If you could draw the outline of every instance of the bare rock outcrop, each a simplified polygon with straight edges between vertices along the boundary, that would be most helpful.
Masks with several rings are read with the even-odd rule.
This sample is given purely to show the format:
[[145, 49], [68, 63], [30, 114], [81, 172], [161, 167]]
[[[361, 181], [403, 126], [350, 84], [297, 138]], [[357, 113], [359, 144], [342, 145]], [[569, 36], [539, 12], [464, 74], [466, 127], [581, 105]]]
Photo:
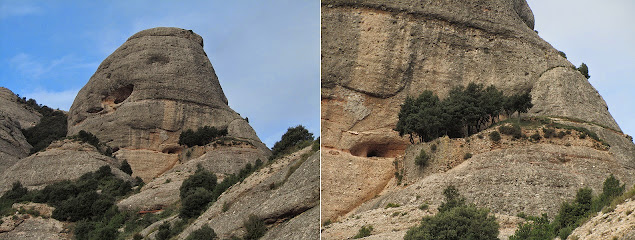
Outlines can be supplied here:
[[203, 39], [190, 30], [160, 27], [142, 31], [132, 36], [106, 59], [102, 63], [86, 85], [80, 90], [69, 112], [69, 135], [85, 130], [94, 134], [104, 143], [119, 150], [116, 154], [117, 158], [128, 161], [136, 175], [147, 181], [170, 169], [177, 163], [178, 155], [184, 149], [177, 144], [181, 131], [207, 126], [228, 129], [229, 136], [246, 140], [267, 154], [269, 150], [261, 142], [255, 132], [241, 116], [230, 108], [211, 64], [203, 48]]
[[635, 211], [635, 199], [629, 198], [623, 203], [616, 206], [614, 210], [606, 212], [600, 212], [581, 226], [577, 228], [569, 235], [568, 240], [572, 240], [576, 239], [581, 240], [604, 239], [621, 239], [619, 240], [635, 239], [635, 214], [632, 213]]
[[243, 221], [247, 219], [249, 215], [256, 215], [264, 221], [268, 228], [268, 232], [264, 239], [319, 239], [319, 189], [320, 181], [319, 177], [320, 159], [319, 152], [301, 156], [310, 152], [310, 146], [289, 156], [277, 160], [254, 173], [240, 183], [233, 186], [220, 196], [218, 200], [179, 235], [180, 240], [187, 237], [191, 232], [206, 224], [213, 228], [220, 238], [226, 238], [232, 235], [239, 236], [244, 235]]
[[[533, 29], [533, 14], [524, 0], [465, 1], [445, 0], [441, 1], [385, 0], [356, 1], [352, 0], [322, 0], [322, 85], [321, 132], [323, 152], [322, 165], [322, 218], [335, 220], [349, 213], [359, 214], [379, 208], [388, 201], [404, 204], [419, 204], [426, 200], [438, 204], [442, 198], [441, 191], [449, 184], [455, 184], [467, 198], [498, 213], [514, 215], [519, 211], [540, 213], [554, 210], [562, 197], [570, 200], [578, 187], [589, 186], [597, 190], [609, 173], [614, 173], [630, 186], [635, 180], [635, 145], [626, 138], [608, 111], [604, 100], [580, 73], [548, 43], [541, 39]], [[414, 153], [406, 151], [409, 141], [394, 131], [400, 107], [407, 96], [416, 96], [428, 89], [444, 98], [453, 87], [466, 85], [471, 82], [495, 86], [507, 95], [530, 91], [534, 106], [529, 112], [529, 116], [555, 116], [569, 124], [590, 129], [611, 146], [607, 150], [593, 145], [566, 146], [547, 142], [524, 145], [515, 144], [504, 149], [488, 146], [482, 148], [468, 161], [460, 161], [419, 173], [412, 162]], [[392, 163], [406, 160], [407, 187], [395, 186], [397, 181], [383, 178], [398, 171]], [[461, 152], [458, 146], [453, 151]]]
[[105, 156], [98, 152], [96, 148], [91, 145], [70, 140], [61, 140], [52, 144], [45, 151], [37, 153], [20, 160], [15, 164], [6, 170], [0, 177], [0, 192], [4, 192], [10, 189], [13, 182], [20, 181], [22, 185], [30, 189], [39, 189], [45, 187], [46, 185], [64, 180], [74, 180], [86, 173], [95, 171], [105, 165], [111, 166], [111, 171], [117, 176], [125, 180], [131, 181], [133, 180], [130, 176], [118, 169], [119, 162], [113, 158]]
[[40, 120], [41, 114], [31, 109], [29, 109], [23, 104], [17, 102], [17, 96], [13, 92], [6, 88], [0, 86], [0, 113], [4, 112], [7, 115], [19, 123], [19, 128], [26, 129], [35, 126]]
[[9, 167], [16, 163], [19, 159], [28, 156], [32, 147], [26, 140], [20, 129], [25, 129], [34, 126], [39, 122], [41, 115], [34, 111], [26, 109], [24, 105], [17, 102], [17, 96], [8, 89], [0, 86], [0, 174]]

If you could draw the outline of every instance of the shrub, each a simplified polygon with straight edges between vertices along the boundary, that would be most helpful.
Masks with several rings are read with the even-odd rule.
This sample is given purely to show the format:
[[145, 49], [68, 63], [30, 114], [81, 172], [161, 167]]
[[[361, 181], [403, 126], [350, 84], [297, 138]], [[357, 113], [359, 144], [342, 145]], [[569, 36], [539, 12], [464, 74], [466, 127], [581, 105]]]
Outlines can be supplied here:
[[17, 181], [12, 184], [12, 188], [8, 191], [3, 194], [2, 198], [4, 199], [16, 201], [20, 199], [29, 192], [28, 191], [24, 186], [23, 188], [22, 184], [18, 181]]
[[360, 228], [358, 232], [354, 237], [353, 235], [353, 239], [356, 239], [365, 237], [370, 236], [372, 231], [373, 231], [373, 227], [370, 225], [365, 225]]
[[567, 58], [566, 54], [562, 51], [558, 51], [559, 55], [566, 59]]
[[522, 131], [519, 125], [515, 124], [511, 125], [512, 126], [504, 125], [499, 127], [499, 132], [503, 134], [513, 136], [513, 138], [518, 139], [522, 137]]
[[131, 167], [127, 161], [128, 160], [123, 160], [123, 161], [120, 167], [120, 170], [129, 175], [132, 175], [133, 171], [132, 171]]
[[556, 135], [555, 130], [552, 128], [542, 128], [543, 133], [544, 137], [544, 138], [548, 138], [555, 137]]
[[422, 149], [419, 154], [415, 159], [415, 163], [416, 165], [421, 167], [425, 167], [430, 158], [427, 154], [424, 149]]
[[156, 235], [156, 239], [159, 240], [168, 240], [171, 234], [170, 227], [171, 227], [169, 222], [164, 222], [164, 223], [160, 225], [158, 231]]
[[23, 129], [22, 132], [28, 143], [32, 146], [31, 153], [34, 153], [43, 150], [50, 145], [51, 142], [64, 138], [67, 133], [67, 117], [65, 113], [61, 111], [55, 111], [45, 106], [38, 112], [42, 113], [42, 117], [37, 125], [28, 129]]
[[437, 145], [435, 144], [433, 144], [430, 146], [431, 152], [435, 153], [433, 152], [436, 152], [437, 148]]
[[198, 188], [202, 188], [209, 191], [213, 191], [217, 183], [216, 175], [204, 169], [199, 165], [195, 173], [189, 177], [185, 180], [183, 182], [180, 188], [180, 195], [181, 199], [186, 198], [190, 193]]
[[388, 203], [385, 208], [387, 209], [388, 208], [393, 208], [400, 207], [401, 205], [393, 203]]
[[472, 157], [472, 153], [465, 153], [463, 159], [466, 160]]
[[501, 140], [501, 136], [499, 132], [497, 131], [491, 131], [489, 135], [489, 139], [494, 142], [499, 142]]
[[578, 70], [584, 77], [588, 79], [590, 78], [588, 66], [584, 63], [581, 63], [580, 67], [576, 68], [576, 70]]
[[465, 198], [461, 197], [457, 189], [453, 185], [449, 185], [443, 192], [445, 198], [445, 202], [442, 203], [439, 207], [439, 212], [447, 211], [453, 208], [460, 206], [465, 205]]
[[429, 207], [430, 206], [426, 203], [425, 203], [419, 206], [420, 211], [421, 210], [427, 210]]
[[540, 134], [537, 132], [533, 134], [529, 137], [534, 141], [539, 141], [541, 138]]
[[208, 190], [201, 187], [197, 187], [194, 191], [189, 193], [186, 197], [182, 199], [182, 207], [180, 211], [180, 216], [183, 218], [191, 218], [199, 216], [206, 207], [208, 203], [212, 201], [212, 192]]
[[198, 145], [199, 146], [203, 146], [208, 144], [214, 139], [222, 136], [226, 136], [228, 133], [227, 128], [218, 129], [214, 127], [204, 126], [205, 127], [199, 128], [195, 132], [191, 129], [182, 132], [179, 137], [179, 145], [185, 145], [189, 147]]
[[459, 194], [455, 187], [449, 186], [444, 191], [446, 200], [439, 208], [439, 213], [434, 216], [427, 216], [422, 219], [421, 224], [408, 230], [404, 238], [406, 240], [461, 239], [497, 239], [499, 226], [494, 216], [489, 214], [489, 210], [484, 208], [478, 208], [473, 205], [466, 205], [464, 200]]
[[288, 128], [286, 133], [282, 134], [281, 140], [275, 143], [272, 149], [272, 159], [276, 158], [287, 153], [287, 151], [291, 149], [295, 146], [303, 142], [308, 141], [313, 141], [313, 134], [308, 131], [304, 126], [300, 125], [292, 128]]
[[215, 232], [210, 226], [206, 224], [200, 228], [199, 229], [192, 232], [186, 239], [187, 240], [200, 240], [204, 239], [207, 240], [215, 239], [217, 238], [217, 234]]
[[243, 238], [243, 239], [247, 240], [258, 239], [264, 235], [265, 234], [267, 230], [265, 225], [263, 221], [258, 217], [257, 216], [252, 214], [248, 218], [248, 219], [243, 222], [246, 232]]

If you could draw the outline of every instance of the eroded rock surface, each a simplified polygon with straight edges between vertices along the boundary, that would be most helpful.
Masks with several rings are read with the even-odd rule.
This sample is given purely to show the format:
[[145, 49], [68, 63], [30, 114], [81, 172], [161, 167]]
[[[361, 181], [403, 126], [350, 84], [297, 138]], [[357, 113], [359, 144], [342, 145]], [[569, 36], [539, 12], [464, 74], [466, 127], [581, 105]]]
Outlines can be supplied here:
[[86, 85], [80, 90], [69, 112], [69, 135], [85, 130], [94, 134], [103, 142], [112, 147], [121, 150], [115, 155], [122, 160], [127, 160], [133, 169], [135, 175], [148, 181], [170, 169], [176, 164], [179, 153], [184, 149], [177, 144], [181, 131], [207, 126], [228, 129], [229, 136], [249, 141], [263, 151], [268, 152], [266, 146], [260, 141], [255, 132], [241, 116], [230, 108], [211, 64], [203, 48], [203, 41], [201, 37], [190, 30], [160, 27], [142, 31], [132, 36], [106, 59], [102, 63]]
[[[185, 238], [193, 231], [206, 224], [213, 228], [220, 238], [226, 238], [232, 235], [240, 236], [244, 234], [243, 222], [252, 214], [257, 216], [265, 222], [268, 228], [266, 239], [274, 239], [278, 236], [286, 236], [282, 239], [319, 239], [319, 215], [316, 211], [319, 207], [319, 174], [320, 162], [319, 152], [314, 153], [307, 157], [301, 155], [310, 151], [310, 146], [291, 155], [278, 160], [254, 173], [240, 183], [233, 186], [220, 196], [218, 200], [180, 234], [178, 238]], [[228, 208], [223, 212], [224, 204]], [[285, 229], [289, 229], [288, 233]]]
[[[472, 82], [495, 86], [507, 95], [531, 91], [533, 106], [528, 115], [566, 117], [596, 133], [612, 146], [606, 151], [597, 150], [594, 146], [556, 147], [550, 145], [516, 146], [503, 150], [490, 150], [474, 155], [472, 161], [437, 169], [445, 173], [412, 175], [414, 164], [405, 168], [416, 186], [437, 186], [435, 190], [425, 190], [429, 197], [440, 200], [443, 188], [452, 182], [469, 198], [500, 212], [516, 212], [522, 206], [528, 212], [554, 209], [557, 204], [540, 200], [560, 192], [569, 200], [579, 186], [591, 186], [596, 190], [609, 173], [619, 174], [628, 185], [634, 182], [635, 146], [620, 131], [619, 127], [609, 113], [603, 99], [581, 74], [549, 44], [539, 37], [533, 29], [533, 15], [525, 1], [453, 1], [372, 0], [368, 1], [328, 0], [322, 2], [322, 90], [322, 146], [333, 151], [325, 150], [322, 162], [322, 179], [328, 179], [322, 187], [322, 217], [335, 219], [356, 208], [375, 194], [384, 194], [378, 188], [392, 187], [384, 181], [366, 181], [372, 170], [373, 174], [395, 172], [392, 162], [403, 158], [409, 139], [399, 137], [394, 130], [400, 106], [407, 96], [417, 96], [425, 90], [431, 90], [443, 99], [454, 86], [464, 86]], [[503, 194], [502, 188], [507, 195], [523, 189], [532, 195], [525, 198], [502, 196], [500, 204], [496, 199]], [[504, 187], [503, 178], [528, 180], [516, 186]], [[549, 162], [561, 155], [569, 156], [571, 161], [562, 166]], [[411, 199], [421, 188], [406, 194], [402, 192], [392, 194], [396, 198]], [[361, 190], [364, 194], [354, 194], [360, 191], [349, 188], [353, 185], [362, 185], [366, 182], [375, 182]], [[511, 153], [519, 156], [514, 167], [509, 161]], [[586, 169], [597, 170], [596, 174], [587, 175]], [[583, 155], [579, 158], [572, 150]], [[502, 204], [504, 198], [509, 204]]]
[[113, 158], [105, 156], [98, 152], [96, 148], [86, 143], [82, 143], [69, 140], [63, 140], [52, 144], [45, 151], [37, 153], [20, 160], [15, 164], [6, 170], [0, 177], [0, 192], [4, 192], [10, 189], [13, 182], [20, 181], [22, 185], [30, 189], [39, 189], [45, 187], [46, 185], [64, 180], [74, 180], [86, 173], [96, 171], [102, 166], [109, 165], [113, 174], [125, 180], [132, 181], [130, 176], [118, 169], [119, 162]]
[[616, 206], [614, 210], [604, 213], [601, 212], [590, 219], [584, 224], [573, 231], [567, 239], [573, 240], [576, 239], [582, 240], [601, 239], [618, 239], [622, 240], [631, 239], [635, 239], [635, 214], [633, 213], [635, 210], [635, 200], [631, 198]]

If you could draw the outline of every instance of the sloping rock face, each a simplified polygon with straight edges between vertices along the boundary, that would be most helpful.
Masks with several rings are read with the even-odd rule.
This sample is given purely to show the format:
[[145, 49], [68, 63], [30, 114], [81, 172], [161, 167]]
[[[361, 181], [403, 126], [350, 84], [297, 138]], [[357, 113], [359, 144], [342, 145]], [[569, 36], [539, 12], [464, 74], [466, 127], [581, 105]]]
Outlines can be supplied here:
[[[318, 239], [320, 234], [319, 227], [319, 198], [320, 180], [319, 176], [320, 162], [320, 156], [319, 151], [303, 157], [301, 155], [310, 153], [310, 146], [289, 156], [282, 158], [252, 174], [246, 179], [230, 188], [199, 217], [179, 235], [179, 239], [184, 239], [193, 231], [207, 224], [216, 232], [221, 239], [227, 238], [233, 235], [242, 237], [244, 233], [243, 222], [252, 214], [264, 220], [269, 232], [261, 239]], [[224, 204], [228, 209], [223, 211]]]
[[635, 239], [635, 214], [632, 213], [635, 211], [635, 199], [629, 198], [623, 203], [617, 205], [613, 211], [604, 213], [600, 212], [595, 216], [588, 220], [589, 221], [577, 228], [569, 235], [568, 240], [572, 240], [577, 239], [581, 240], [604, 239], [618, 239], [622, 240], [631, 239]]
[[177, 143], [181, 131], [207, 126], [228, 129], [229, 136], [243, 139], [251, 142], [265, 153], [269, 151], [246, 121], [230, 108], [212, 66], [203, 49], [203, 41], [201, 37], [190, 30], [162, 27], [145, 30], [135, 34], [107, 58], [102, 63], [86, 85], [80, 90], [69, 112], [69, 135], [85, 130], [94, 134], [103, 142], [112, 147], [120, 150], [116, 154], [117, 158], [126, 159], [136, 175], [147, 181], [159, 175], [176, 164], [182, 149]]
[[20, 159], [29, 155], [30, 150], [32, 147], [26, 140], [20, 129], [25, 129], [34, 126], [39, 122], [41, 115], [37, 112], [28, 110], [21, 104], [16, 101], [17, 97], [14, 93], [4, 87], [0, 87], [0, 173], [1, 173]]
[[[581, 74], [549, 44], [540, 38], [533, 28], [533, 15], [525, 1], [483, 0], [476, 1], [432, 0], [417, 1], [409, 0], [396, 1], [380, 0], [361, 1], [345, 0], [322, 0], [322, 111], [321, 116], [323, 157], [322, 164], [322, 191], [322, 219], [336, 219], [359, 208], [358, 212], [378, 208], [380, 204], [358, 208], [369, 199], [391, 192], [389, 201], [403, 200], [404, 204], [419, 196], [432, 200], [442, 200], [441, 191], [449, 184], [455, 184], [464, 195], [482, 205], [489, 205], [495, 213], [515, 215], [520, 205], [531, 211], [539, 212], [543, 209], [552, 209], [557, 203], [545, 202], [543, 196], [532, 195], [525, 199], [503, 196], [507, 203], [496, 203], [496, 198], [506, 193], [523, 192], [524, 188], [541, 190], [532, 194], [553, 194], [567, 192], [566, 199], [571, 198], [578, 187], [590, 186], [596, 189], [607, 176], [585, 175], [585, 171], [569, 171], [567, 167], [551, 163], [558, 155], [568, 156], [574, 169], [600, 167], [603, 174], [614, 173], [629, 185], [634, 182], [635, 146], [619, 131], [619, 127], [609, 113], [603, 99]], [[382, 174], [396, 171], [393, 161], [403, 159], [409, 142], [394, 131], [400, 106], [407, 96], [417, 96], [425, 90], [431, 90], [443, 99], [454, 86], [464, 86], [472, 82], [493, 85], [509, 94], [531, 91], [533, 106], [528, 115], [563, 117], [569, 125], [582, 126], [596, 133], [612, 146], [608, 150], [587, 146], [568, 148], [559, 145], [513, 146], [505, 150], [490, 149], [475, 155], [471, 161], [449, 166], [452, 170], [445, 169], [439, 175], [411, 174], [407, 180], [417, 188], [410, 186], [403, 191]], [[526, 179], [524, 183], [510, 186], [509, 179]], [[518, 159], [509, 159], [513, 155], [519, 155]], [[421, 199], [410, 204], [421, 204]], [[417, 169], [404, 169], [411, 173]], [[412, 155], [406, 162], [413, 161]]]
[[0, 112], [4, 112], [4, 113], [12, 118], [19, 123], [19, 128], [26, 129], [35, 126], [40, 120], [41, 116], [38, 112], [25, 108], [24, 105], [17, 102], [17, 96], [13, 92], [6, 88], [0, 86]]
[[21, 160], [6, 170], [0, 177], [0, 193], [3, 193], [10, 189], [13, 182], [19, 181], [30, 190], [33, 189], [40, 189], [51, 183], [67, 180], [74, 180], [86, 173], [98, 170], [101, 166], [110, 165], [112, 173], [126, 181], [134, 181], [130, 176], [118, 169], [118, 160], [102, 155], [93, 146], [86, 143], [81, 143], [68, 140], [63, 140], [51, 144], [45, 151], [37, 153]]

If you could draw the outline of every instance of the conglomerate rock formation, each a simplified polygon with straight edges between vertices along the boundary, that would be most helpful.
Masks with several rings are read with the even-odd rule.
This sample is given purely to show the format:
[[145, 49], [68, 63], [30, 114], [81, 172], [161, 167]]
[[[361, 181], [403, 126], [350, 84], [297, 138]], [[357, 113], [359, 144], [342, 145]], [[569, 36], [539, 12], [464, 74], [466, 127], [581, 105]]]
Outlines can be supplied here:
[[[228, 136], [248, 141], [266, 158], [270, 151], [261, 142], [255, 132], [241, 116], [230, 108], [212, 66], [203, 49], [203, 41], [201, 37], [190, 30], [160, 27], [146, 30], [136, 33], [106, 59], [102, 63], [86, 85], [79, 92], [70, 110], [68, 128], [70, 136], [82, 130], [93, 133], [104, 143], [117, 150], [115, 155], [119, 159], [128, 161], [136, 175], [148, 181], [170, 169], [179, 162], [179, 154], [183, 153], [183, 147], [178, 144], [179, 136], [182, 131], [207, 126], [228, 129]], [[236, 163], [238, 169], [242, 167], [242, 163]]]
[[[554, 213], [561, 200], [573, 198], [578, 187], [589, 186], [599, 193], [603, 181], [611, 172], [629, 186], [635, 181], [635, 146], [620, 130], [600, 95], [578, 71], [533, 29], [533, 14], [524, 0], [432, 1], [403, 0], [399, 1], [379, 0], [360, 1], [348, 0], [324, 0], [322, 4], [322, 89], [322, 134], [322, 218], [333, 220], [383, 207], [389, 202], [400, 204], [440, 203], [442, 189], [453, 183], [471, 201], [501, 214], [514, 215], [521, 211], [531, 214]], [[466, 85], [472, 82], [496, 87], [508, 95], [530, 91], [534, 105], [526, 116], [548, 117], [560, 123], [589, 129], [609, 144], [610, 148], [597, 147], [598, 142], [573, 143], [545, 141], [537, 144], [512, 144], [502, 148], [486, 139], [471, 144], [481, 144], [470, 160], [459, 159], [433, 171], [419, 172], [413, 162], [418, 150], [431, 144], [411, 146], [407, 138], [394, 131], [400, 106], [407, 96], [417, 96], [425, 90], [430, 90], [444, 98], [453, 87]], [[395, 186], [395, 162], [408, 173], [403, 180], [409, 187]], [[448, 145], [447, 152], [461, 152], [467, 140]], [[455, 159], [448, 154], [445, 159]]]
[[20, 159], [28, 156], [32, 147], [25, 138], [20, 129], [25, 129], [36, 125], [40, 120], [41, 115], [34, 111], [27, 109], [21, 104], [17, 102], [17, 96], [8, 89], [0, 86], [0, 173], [1, 173]]

